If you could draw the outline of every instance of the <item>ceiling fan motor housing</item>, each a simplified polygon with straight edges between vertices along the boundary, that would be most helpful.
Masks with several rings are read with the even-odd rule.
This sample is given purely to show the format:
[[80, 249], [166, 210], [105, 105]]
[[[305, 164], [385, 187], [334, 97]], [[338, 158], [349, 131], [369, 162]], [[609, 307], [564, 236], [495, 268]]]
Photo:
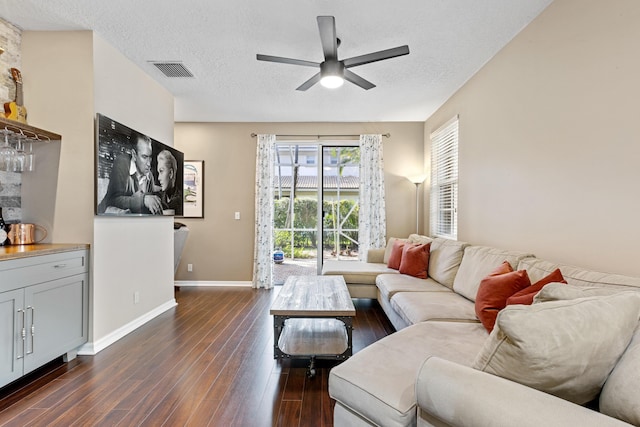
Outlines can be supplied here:
[[341, 61], [333, 60], [329, 60], [321, 63], [320, 65], [321, 75], [322, 77], [331, 76], [337, 76], [343, 78], [344, 74], [344, 65]]

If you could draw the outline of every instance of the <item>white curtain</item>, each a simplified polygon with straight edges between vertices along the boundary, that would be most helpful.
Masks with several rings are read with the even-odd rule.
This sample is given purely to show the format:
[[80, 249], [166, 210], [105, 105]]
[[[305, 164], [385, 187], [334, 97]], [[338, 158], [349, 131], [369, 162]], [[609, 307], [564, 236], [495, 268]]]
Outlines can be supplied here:
[[273, 223], [274, 201], [272, 185], [273, 186], [275, 146], [276, 135], [266, 135], [262, 134], [257, 136], [255, 204], [255, 216], [256, 220], [255, 229], [254, 262], [252, 287], [270, 289], [273, 285], [273, 263], [272, 259], [273, 243]]
[[386, 244], [386, 217], [384, 183], [383, 150], [382, 135], [361, 135], [359, 144], [360, 148], [360, 190], [359, 197], [360, 201], [359, 212], [359, 260], [366, 260], [367, 250], [373, 248], [384, 248]]

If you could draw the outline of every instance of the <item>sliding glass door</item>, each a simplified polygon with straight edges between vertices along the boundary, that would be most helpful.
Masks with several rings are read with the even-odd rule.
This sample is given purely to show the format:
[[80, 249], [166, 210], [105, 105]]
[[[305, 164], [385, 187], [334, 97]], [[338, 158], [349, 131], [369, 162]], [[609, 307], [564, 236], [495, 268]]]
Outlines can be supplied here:
[[323, 241], [323, 260], [339, 260], [343, 261], [358, 260], [358, 224], [359, 202], [359, 146], [323, 146], [323, 187], [322, 191], [323, 219], [322, 223]]
[[357, 259], [358, 241], [358, 227], [359, 147], [346, 145], [293, 142], [278, 142], [276, 148], [276, 153], [273, 188], [275, 201], [274, 224], [274, 271], [275, 284], [281, 283], [290, 275], [320, 275], [324, 258], [344, 261]]

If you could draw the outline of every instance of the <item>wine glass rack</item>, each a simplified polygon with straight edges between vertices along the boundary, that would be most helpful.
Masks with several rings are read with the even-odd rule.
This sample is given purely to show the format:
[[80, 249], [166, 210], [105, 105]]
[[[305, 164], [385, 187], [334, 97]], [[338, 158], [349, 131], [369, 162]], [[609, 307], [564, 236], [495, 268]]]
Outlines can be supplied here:
[[16, 121], [0, 117], [0, 129], [6, 129], [16, 133], [23, 134], [29, 142], [48, 142], [61, 140], [61, 135], [52, 132], [37, 128], [33, 126]]

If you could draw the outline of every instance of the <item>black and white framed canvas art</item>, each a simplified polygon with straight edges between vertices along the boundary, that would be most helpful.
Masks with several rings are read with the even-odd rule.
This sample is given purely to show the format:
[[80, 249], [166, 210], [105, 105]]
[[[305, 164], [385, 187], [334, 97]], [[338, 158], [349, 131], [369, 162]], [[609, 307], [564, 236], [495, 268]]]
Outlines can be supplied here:
[[183, 153], [101, 114], [97, 114], [96, 127], [96, 214], [118, 216], [170, 215], [183, 216], [183, 193], [184, 159]]

